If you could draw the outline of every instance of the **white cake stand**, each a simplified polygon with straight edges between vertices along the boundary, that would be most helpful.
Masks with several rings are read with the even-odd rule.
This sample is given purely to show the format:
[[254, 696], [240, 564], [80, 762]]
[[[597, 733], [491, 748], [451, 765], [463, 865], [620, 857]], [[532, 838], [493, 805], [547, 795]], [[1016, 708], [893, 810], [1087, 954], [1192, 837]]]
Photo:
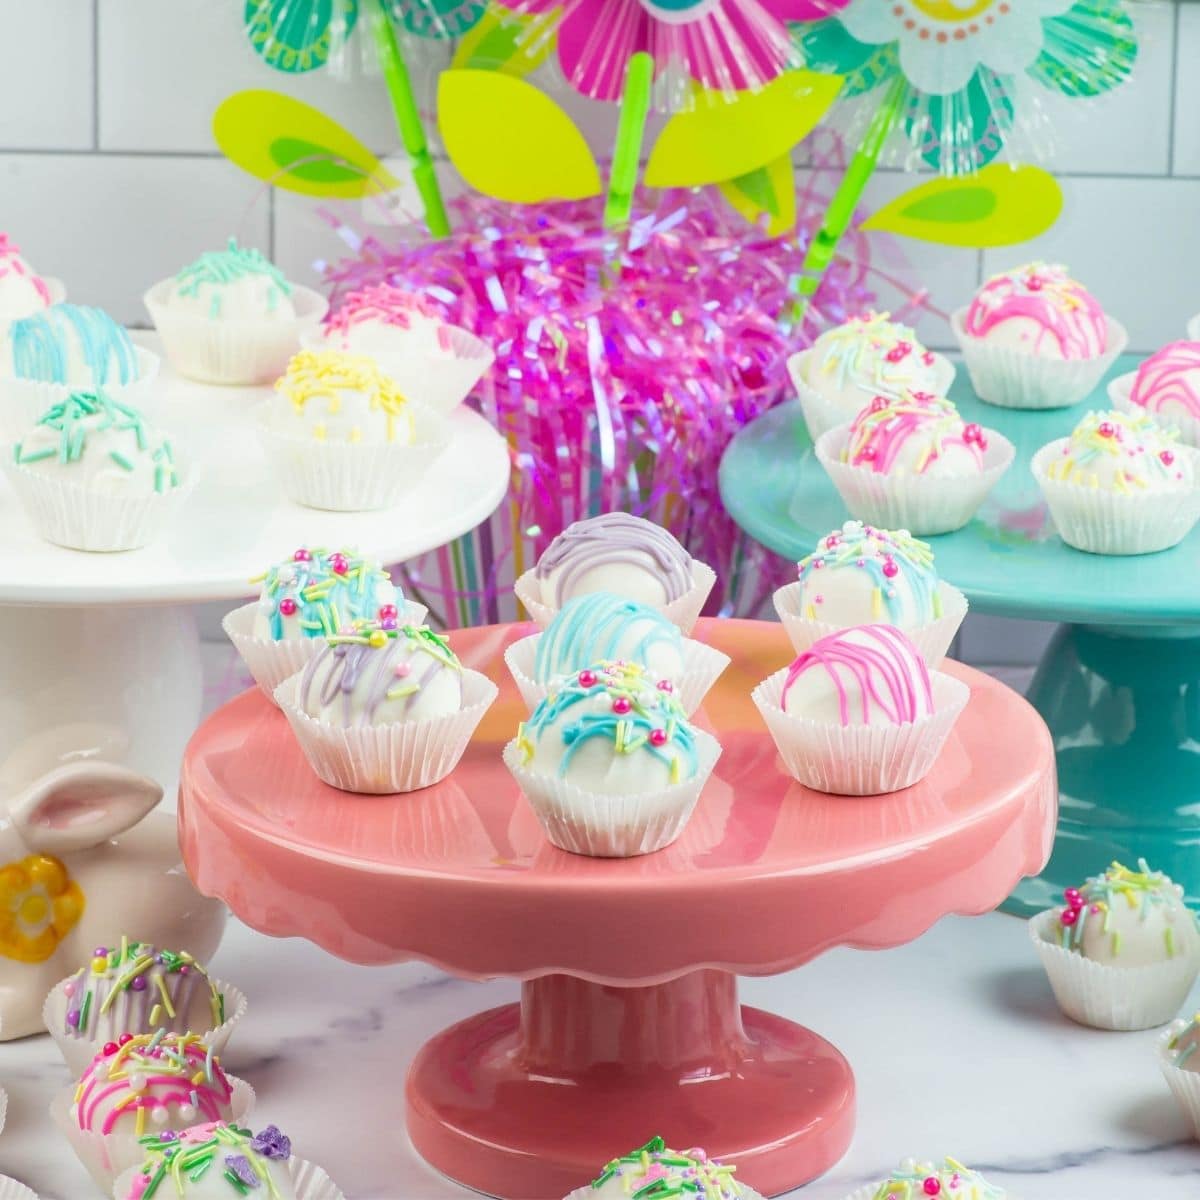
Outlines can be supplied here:
[[[202, 690], [198, 629], [191, 605], [203, 601], [244, 599], [256, 591], [248, 580], [301, 544], [348, 545], [388, 563], [400, 562], [446, 544], [490, 517], [508, 489], [509, 459], [506, 444], [483, 418], [463, 408], [452, 417], [452, 443], [409, 497], [390, 510], [355, 515], [320, 512], [292, 504], [281, 493], [255, 435], [249, 413], [270, 394], [267, 388], [214, 388], [174, 377], [164, 362], [162, 387], [148, 415], [168, 429], [199, 471], [199, 482], [166, 535], [151, 547], [118, 555], [90, 554], [62, 549], [38, 539], [7, 482], [0, 478], [0, 606], [0, 745], [0, 784], [46, 767], [46, 758], [93, 753], [126, 763], [170, 785], [176, 777], [182, 751], [201, 714]], [[150, 335], [142, 343], [157, 348]]]

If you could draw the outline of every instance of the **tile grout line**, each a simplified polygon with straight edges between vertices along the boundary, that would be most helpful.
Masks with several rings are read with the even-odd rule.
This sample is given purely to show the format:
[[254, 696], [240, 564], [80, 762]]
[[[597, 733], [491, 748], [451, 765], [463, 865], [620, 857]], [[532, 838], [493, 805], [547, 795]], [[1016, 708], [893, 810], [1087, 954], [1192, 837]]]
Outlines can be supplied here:
[[100, 88], [99, 7], [100, 0], [92, 0], [92, 62], [93, 70], [92, 93], [92, 142], [93, 152], [100, 152]]
[[1178, 94], [1180, 43], [1182, 16], [1182, 0], [1175, 0], [1173, 16], [1172, 53], [1169, 91], [1170, 101], [1167, 117], [1167, 168], [1169, 177], [1174, 175], [1176, 130]]

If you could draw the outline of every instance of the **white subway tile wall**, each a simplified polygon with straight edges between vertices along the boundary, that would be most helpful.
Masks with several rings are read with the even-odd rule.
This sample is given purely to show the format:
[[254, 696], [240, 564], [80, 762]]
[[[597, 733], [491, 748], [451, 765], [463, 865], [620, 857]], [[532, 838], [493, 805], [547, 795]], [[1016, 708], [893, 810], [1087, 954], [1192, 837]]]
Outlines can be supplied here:
[[[379, 79], [355, 69], [340, 79], [327, 72], [291, 77], [265, 68], [246, 44], [238, 0], [0, 0], [0, 27], [12, 52], [0, 77], [0, 229], [10, 232], [43, 271], [66, 277], [73, 298], [105, 306], [127, 324], [145, 324], [141, 293], [191, 256], [232, 234], [271, 253], [294, 278], [315, 280], [314, 262], [340, 255], [338, 236], [306, 200], [271, 193], [220, 158], [211, 135], [211, 113], [226, 95], [252, 86], [282, 90], [327, 111], [379, 153], [394, 151], [399, 142]], [[928, 287], [933, 307], [944, 312], [959, 304], [986, 272], [1031, 255], [1063, 259], [1128, 326], [1133, 350], [1146, 351], [1181, 333], [1185, 320], [1200, 308], [1200, 3], [1147, 0], [1132, 6], [1143, 46], [1138, 76], [1112, 96], [1083, 106], [1042, 91], [1034, 98], [1053, 136], [1046, 139], [1066, 194], [1065, 218], [1049, 234], [1028, 246], [984, 254], [907, 244], [886, 250], [887, 270]], [[972, 621], [964, 650], [977, 660], [1030, 662], [1046, 632], [1034, 625]], [[613, 110], [571, 99], [562, 82], [549, 84], [588, 131], [599, 154], [608, 154], [613, 133]], [[431, 46], [416, 72], [423, 104], [432, 105], [435, 71], [448, 51]], [[879, 203], [907, 186], [902, 172], [884, 170], [873, 180], [867, 202]], [[936, 314], [923, 319], [921, 332], [933, 345], [946, 346], [949, 332]]]

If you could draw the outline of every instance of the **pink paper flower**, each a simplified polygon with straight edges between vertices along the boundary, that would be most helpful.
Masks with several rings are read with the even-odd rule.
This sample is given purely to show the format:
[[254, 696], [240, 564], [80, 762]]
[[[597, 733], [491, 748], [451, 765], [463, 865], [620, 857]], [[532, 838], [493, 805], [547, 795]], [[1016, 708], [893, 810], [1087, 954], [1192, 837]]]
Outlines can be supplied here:
[[565, 0], [500, 0], [508, 8], [534, 16], [562, 8], [557, 30], [558, 61], [574, 89], [596, 100], [619, 101], [629, 57], [644, 50], [653, 57], [658, 77], [668, 73], [697, 81], [711, 89], [727, 93], [760, 87], [800, 61], [785, 24], [819, 20], [843, 9], [850, 0]]

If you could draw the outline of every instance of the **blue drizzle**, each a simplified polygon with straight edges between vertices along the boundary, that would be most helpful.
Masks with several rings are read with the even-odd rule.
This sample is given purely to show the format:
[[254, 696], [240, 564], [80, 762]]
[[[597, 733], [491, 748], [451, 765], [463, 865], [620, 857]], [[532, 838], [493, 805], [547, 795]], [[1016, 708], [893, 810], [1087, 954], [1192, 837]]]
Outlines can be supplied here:
[[136, 352], [126, 330], [101, 309], [61, 303], [27, 318], [12, 323], [10, 330], [15, 375], [19, 378], [62, 384], [73, 382], [68, 378], [69, 358], [73, 343], [77, 343], [92, 376], [90, 382], [95, 385], [121, 385], [133, 382], [138, 378]]

